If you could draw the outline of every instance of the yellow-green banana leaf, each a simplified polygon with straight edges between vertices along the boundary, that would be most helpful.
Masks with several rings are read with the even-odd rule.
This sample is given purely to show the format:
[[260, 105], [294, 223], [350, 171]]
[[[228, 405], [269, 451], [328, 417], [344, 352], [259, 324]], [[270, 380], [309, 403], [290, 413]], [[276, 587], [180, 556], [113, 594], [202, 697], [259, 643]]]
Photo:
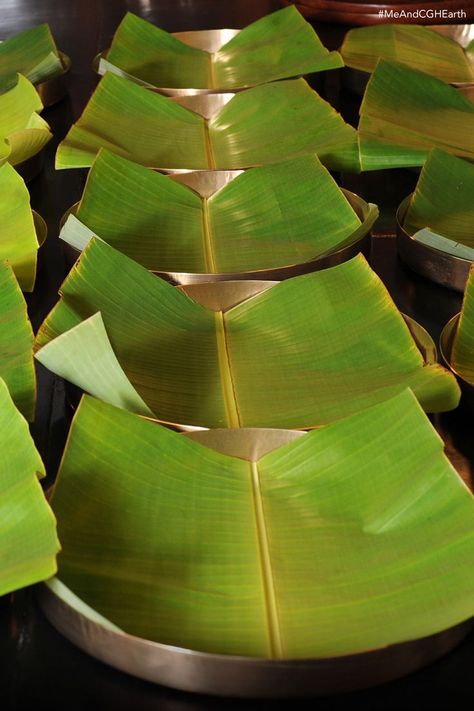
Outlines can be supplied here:
[[16, 172], [13, 167], [7, 163], [0, 166], [0, 261], [7, 261], [13, 269], [21, 288], [26, 291], [32, 291], [35, 282], [38, 242], [33, 216], [30, 206], [29, 193], [22, 178]]
[[379, 59], [395, 61], [437, 77], [447, 83], [468, 83], [474, 81], [474, 67], [471, 54], [467, 52], [453, 39], [441, 35], [428, 27], [398, 24], [385, 24], [351, 29], [347, 34], [340, 50], [346, 65], [367, 72], [373, 72]]
[[[5, 383], [0, 377], [0, 596], [15, 590], [51, 577], [56, 571], [56, 555], [59, 549], [54, 516], [46, 501], [37, 477], [45, 475], [44, 466], [31, 438], [27, 423], [15, 407]], [[0, 289], [0, 301], [3, 293]]]
[[10, 266], [4, 262], [0, 262], [0, 376], [6, 383], [13, 399], [15, 404], [25, 417], [32, 421], [34, 416], [36, 391], [34, 362], [33, 357], [33, 342], [34, 338], [31, 324], [28, 319], [27, 309], [25, 300]]
[[342, 117], [301, 79], [282, 81], [245, 90], [233, 96], [228, 94], [229, 101], [208, 120], [170, 99], [108, 72], [100, 82], [81, 116], [59, 146], [56, 158], [56, 168], [90, 167], [100, 147], [105, 148], [143, 165], [157, 169], [237, 169], [274, 162], [306, 153], [316, 153], [325, 166], [334, 169], [359, 170], [357, 131], [343, 121]]
[[47, 123], [38, 113], [44, 107], [34, 86], [22, 75], [18, 74], [15, 86], [4, 93], [0, 95], [0, 166], [7, 160], [13, 165], [17, 165], [35, 155], [45, 146], [52, 136], [51, 132]]
[[471, 268], [469, 278], [467, 282], [464, 297], [463, 304], [459, 320], [453, 343], [451, 359], [451, 364], [456, 372], [465, 380], [474, 385], [474, 266]]
[[130, 12], [125, 15], [116, 32], [101, 69], [118, 73], [124, 72], [129, 76], [154, 87], [213, 89], [230, 90], [343, 66], [343, 60], [337, 51], [329, 52], [320, 41], [315, 31], [293, 5], [268, 15], [251, 24], [213, 53], [193, 47]]
[[63, 72], [63, 66], [49, 26], [44, 23], [15, 35], [0, 43], [0, 92], [8, 90], [16, 84], [18, 71], [34, 84], [50, 79]]
[[430, 153], [422, 171], [408, 208], [404, 221], [404, 228], [411, 235], [429, 245], [467, 259], [474, 259], [474, 165], [470, 162], [434, 148]]
[[361, 255], [334, 268], [277, 283], [267, 282], [252, 291], [253, 281], [237, 288], [247, 288], [247, 297], [235, 297], [235, 281], [211, 286], [211, 293], [220, 293], [220, 302], [202, 305], [104, 243], [93, 239], [61, 288], [61, 300], [43, 324], [37, 336], [37, 359], [51, 370], [103, 400], [138, 413], [181, 424], [207, 427], [232, 426], [254, 426], [310, 428], [327, 423], [387, 398], [410, 385], [427, 412], [454, 408], [459, 401], [459, 390], [453, 375], [437, 364], [426, 365], [404, 321], [382, 283]]
[[[361, 221], [336, 183], [314, 154], [271, 165], [245, 171], [226, 184], [217, 183], [209, 188], [216, 191], [203, 197], [189, 187], [107, 151], [101, 151], [92, 166], [82, 198], [75, 216], [70, 216], [61, 233], [63, 239], [77, 249], [83, 250], [94, 234], [152, 271], [213, 273], [240, 272], [273, 268], [305, 262], [333, 251], [356, 240], [362, 229]], [[377, 208], [371, 205], [362, 230], [367, 233], [377, 216]]]
[[82, 600], [126, 632], [164, 643], [210, 652], [275, 658], [329, 657], [362, 652], [434, 634], [474, 615], [474, 499], [443, 453], [443, 445], [410, 391], [405, 390], [394, 398], [301, 437], [253, 461], [224, 455], [174, 432], [88, 397], [83, 399], [75, 418], [52, 500], [63, 550], [59, 558], [59, 578]]
[[361, 166], [363, 170], [416, 166], [422, 165], [431, 149], [435, 147], [464, 158], [474, 159], [474, 104], [454, 88], [437, 78], [395, 62], [380, 60], [368, 83], [360, 110], [359, 133]]

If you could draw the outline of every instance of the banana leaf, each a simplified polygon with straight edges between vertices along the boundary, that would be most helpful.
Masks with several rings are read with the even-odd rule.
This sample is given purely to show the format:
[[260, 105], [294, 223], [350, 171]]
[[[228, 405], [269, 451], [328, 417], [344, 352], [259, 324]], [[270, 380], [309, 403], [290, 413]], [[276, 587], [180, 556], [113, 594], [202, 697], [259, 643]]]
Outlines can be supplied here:
[[64, 70], [59, 54], [48, 24], [42, 24], [19, 33], [0, 43], [0, 93], [15, 87], [17, 80], [17, 73], [23, 74], [32, 84], [37, 84], [61, 74]]
[[35, 372], [33, 356], [33, 332], [28, 317], [26, 304], [11, 267], [4, 262], [0, 262], [0, 378], [4, 380], [17, 407], [27, 419], [32, 420], [34, 416], [36, 389]]
[[188, 97], [188, 101], [197, 100], [196, 109], [205, 101], [217, 102], [212, 118], [206, 118], [170, 99], [108, 72], [102, 79], [78, 121], [59, 145], [55, 163], [58, 169], [89, 167], [100, 148], [106, 148], [126, 158], [155, 169], [237, 169], [274, 162], [306, 153], [316, 153], [325, 166], [334, 169], [359, 170], [357, 134], [330, 105], [318, 96], [303, 79], [282, 81], [249, 89], [234, 95], [213, 95], [209, 97]]
[[[0, 591], [0, 596], [51, 577], [57, 571], [56, 558], [59, 547], [54, 516], [46, 501], [38, 479], [45, 474], [44, 466], [31, 438], [27, 423], [15, 407], [5, 382], [0, 378]], [[0, 298], [3, 296], [3, 283]]]
[[415, 238], [428, 245], [466, 259], [474, 259], [474, 234], [473, 230], [474, 216], [474, 164], [434, 148], [430, 153], [422, 171], [408, 208], [404, 221], [404, 229]]
[[13, 88], [0, 95], [0, 166], [7, 160], [13, 165], [17, 165], [37, 154], [48, 142], [53, 137], [47, 122], [38, 113], [44, 107], [34, 86], [23, 76], [17, 74], [17, 83]]
[[110, 71], [127, 76], [153, 87], [163, 87], [231, 90], [255, 85], [308, 73], [342, 67], [343, 62], [338, 52], [329, 52], [320, 41], [315, 31], [293, 5], [263, 17], [242, 30], [237, 35], [214, 52], [209, 52], [193, 47], [132, 13], [127, 13], [118, 27], [105, 60], [101, 62], [100, 72]]
[[232, 273], [266, 269], [306, 262], [332, 252], [357, 239], [361, 233], [369, 230], [378, 213], [376, 206], [371, 206], [363, 225], [345, 196], [314, 154], [277, 164], [252, 169], [242, 173], [226, 184], [216, 180], [211, 186], [212, 173], [204, 195], [168, 177], [131, 162], [107, 151], [100, 151], [89, 173], [86, 186], [76, 213], [68, 218], [60, 237], [81, 252], [93, 236], [97, 236], [152, 271], [200, 273]]
[[29, 193], [23, 180], [8, 163], [0, 167], [0, 261], [7, 261], [12, 267], [21, 288], [26, 291], [32, 291], [35, 283], [37, 258], [38, 242], [33, 216], [30, 206]]
[[363, 170], [416, 166], [422, 165], [431, 149], [437, 148], [464, 158], [474, 159], [474, 104], [452, 87], [437, 78], [397, 63], [380, 60], [368, 83], [360, 110], [359, 133], [361, 166]]
[[430, 28], [416, 25], [387, 24], [351, 29], [346, 35], [340, 51], [346, 65], [372, 74], [379, 58], [400, 63], [434, 76], [448, 83], [468, 83], [474, 81], [474, 67], [471, 54], [467, 52], [453, 39], [443, 36]]
[[471, 267], [469, 278], [467, 282], [464, 297], [463, 304], [457, 328], [455, 333], [451, 355], [451, 364], [454, 370], [465, 380], [474, 386], [474, 267]]
[[254, 461], [224, 455], [176, 433], [88, 397], [84, 398], [74, 421], [52, 500], [63, 550], [59, 558], [59, 579], [97, 612], [128, 633], [167, 644], [221, 654], [246, 655], [273, 659], [327, 657], [358, 653], [433, 634], [467, 619], [474, 614], [474, 502], [471, 494], [443, 453], [443, 444], [409, 390], [396, 397], [331, 425], [304, 435]]
[[426, 364], [406, 325], [385, 288], [361, 255], [336, 267], [280, 282], [228, 282], [188, 288], [188, 293], [201, 294], [202, 305], [104, 243], [93, 239], [61, 288], [61, 299], [37, 333], [36, 357], [43, 365], [100, 399], [126, 409], [167, 422], [204, 427], [240, 426], [310, 428], [332, 421], [384, 399], [410, 385], [427, 412], [455, 408], [459, 399], [459, 390], [453, 375], [437, 364]]

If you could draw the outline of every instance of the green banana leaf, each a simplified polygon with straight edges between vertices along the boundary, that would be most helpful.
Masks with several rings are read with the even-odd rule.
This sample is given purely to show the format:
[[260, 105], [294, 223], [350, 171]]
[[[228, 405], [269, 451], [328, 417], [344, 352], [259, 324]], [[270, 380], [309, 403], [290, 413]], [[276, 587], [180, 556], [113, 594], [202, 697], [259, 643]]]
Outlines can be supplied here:
[[380, 60], [368, 83], [360, 111], [359, 134], [361, 166], [363, 170], [416, 166], [422, 165], [431, 149], [438, 148], [464, 158], [474, 159], [474, 104], [454, 88], [436, 78], [398, 63]]
[[434, 148], [430, 153], [422, 171], [408, 208], [404, 221], [404, 227], [407, 232], [426, 244], [466, 259], [474, 259], [474, 233], [473, 229], [474, 217], [474, 164]]
[[27, 419], [32, 420], [34, 416], [36, 389], [35, 372], [33, 356], [33, 332], [28, 317], [26, 304], [11, 267], [4, 262], [0, 262], [0, 378], [4, 380], [17, 407]]
[[454, 40], [441, 35], [430, 28], [416, 25], [385, 24], [351, 29], [346, 35], [340, 51], [346, 65], [367, 72], [373, 72], [379, 58], [400, 63], [434, 76], [448, 83], [468, 83], [474, 81], [474, 67], [471, 54], [467, 52]]
[[126, 632], [163, 643], [215, 653], [277, 658], [329, 657], [362, 652], [433, 634], [469, 618], [474, 612], [474, 499], [443, 453], [443, 445], [410, 391], [404, 391], [395, 398], [300, 437], [254, 461], [222, 454], [174, 432], [88, 397], [83, 399], [75, 418], [52, 500], [63, 550], [59, 558], [59, 578], [84, 602]]
[[8, 163], [0, 167], [0, 261], [7, 261], [12, 267], [21, 288], [26, 291], [32, 291], [34, 287], [36, 272], [38, 241], [32, 212], [30, 206], [29, 193], [23, 180]]
[[[61, 288], [61, 300], [40, 328], [36, 342], [36, 357], [43, 365], [95, 396], [120, 407], [167, 422], [205, 427], [238, 426], [309, 428], [327, 423], [387, 398], [410, 385], [427, 412], [455, 408], [460, 393], [453, 375], [437, 364], [424, 365], [423, 358], [386, 289], [361, 255], [336, 267], [280, 282], [221, 282], [200, 289], [202, 305], [104, 243], [93, 239]], [[188, 287], [195, 295], [198, 287]]]
[[115, 33], [112, 44], [100, 66], [99, 72], [112, 71], [153, 87], [186, 88], [232, 90], [308, 73], [342, 67], [344, 62], [338, 52], [329, 52], [320, 41], [315, 31], [293, 5], [268, 15], [251, 24], [215, 52], [210, 52], [190, 46], [176, 37], [131, 13], [126, 14]]
[[453, 342], [451, 358], [451, 364], [454, 370], [465, 380], [474, 386], [474, 267], [471, 267], [469, 278], [466, 285], [462, 309]]
[[58, 169], [89, 167], [101, 147], [146, 166], [161, 169], [237, 169], [274, 162], [306, 153], [317, 153], [323, 164], [332, 169], [359, 170], [357, 131], [343, 121], [339, 114], [301, 79], [282, 81], [245, 90], [233, 96], [193, 97], [199, 101], [225, 101], [219, 104], [217, 112], [208, 119], [170, 99], [108, 72], [102, 79], [78, 121], [59, 145], [55, 163]]
[[231, 273], [274, 268], [308, 261], [334, 251], [355, 241], [362, 231], [366, 233], [377, 217], [378, 209], [372, 205], [362, 227], [361, 221], [334, 180], [314, 154], [272, 165], [248, 170], [226, 184], [217, 182], [204, 197], [191, 188], [107, 151], [100, 151], [89, 173], [86, 186], [76, 213], [68, 218], [61, 232], [61, 238], [81, 252], [93, 236], [97, 236], [152, 271], [200, 273]]
[[37, 154], [48, 142], [53, 137], [47, 122], [38, 113], [44, 107], [34, 86], [23, 76], [17, 74], [17, 83], [13, 88], [0, 95], [0, 166], [7, 160], [13, 165], [17, 165]]
[[35, 85], [60, 74], [64, 71], [62, 63], [48, 24], [42, 24], [19, 33], [0, 43], [0, 92], [13, 88], [17, 81], [17, 72], [21, 74]]
[[[0, 378], [0, 566], [0, 596], [51, 577], [57, 570], [56, 555], [60, 548], [56, 533], [55, 518], [46, 500], [37, 478], [45, 475], [44, 466], [31, 438], [27, 423], [15, 407], [5, 382]], [[3, 296], [3, 282], [0, 291], [0, 301]], [[0, 341], [3, 334], [0, 330]]]

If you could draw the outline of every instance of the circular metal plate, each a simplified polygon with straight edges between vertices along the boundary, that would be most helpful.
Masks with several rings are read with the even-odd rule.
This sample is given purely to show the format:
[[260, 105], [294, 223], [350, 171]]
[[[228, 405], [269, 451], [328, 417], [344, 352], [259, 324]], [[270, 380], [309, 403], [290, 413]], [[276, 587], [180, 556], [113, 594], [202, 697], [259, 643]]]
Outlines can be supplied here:
[[409, 195], [401, 203], [396, 213], [397, 231], [397, 244], [398, 252], [402, 260], [416, 272], [436, 283], [460, 292], [464, 291], [472, 262], [446, 253], [417, 241], [410, 236], [403, 226], [404, 221], [411, 195]]
[[439, 344], [441, 357], [444, 365], [451, 370], [458, 380], [461, 388], [462, 396], [461, 403], [465, 406], [472, 412], [474, 412], [474, 385], [466, 380], [452, 367], [451, 362], [452, 349], [455, 335], [460, 315], [460, 312], [449, 320], [441, 332]]
[[[279, 281], [304, 274], [321, 270], [335, 266], [350, 259], [360, 252], [368, 258], [370, 254], [372, 222], [368, 222], [369, 206], [367, 202], [357, 195], [345, 189], [340, 188], [363, 224], [367, 222], [367, 230], [352, 241], [349, 235], [346, 239], [344, 245], [328, 253], [305, 262], [291, 264], [278, 267], [241, 272], [211, 273], [192, 273], [164, 271], [157, 269], [151, 270], [154, 274], [176, 285], [185, 285], [234, 280], [262, 280]], [[221, 188], [242, 171], [199, 171], [169, 177], [179, 182], [185, 183], [201, 194], [205, 192], [210, 180], [218, 182], [222, 175]], [[64, 242], [62, 246], [70, 269], [80, 256], [80, 251]], [[62, 228], [69, 214], [75, 214], [79, 203], [75, 203], [61, 218], [60, 227]]]

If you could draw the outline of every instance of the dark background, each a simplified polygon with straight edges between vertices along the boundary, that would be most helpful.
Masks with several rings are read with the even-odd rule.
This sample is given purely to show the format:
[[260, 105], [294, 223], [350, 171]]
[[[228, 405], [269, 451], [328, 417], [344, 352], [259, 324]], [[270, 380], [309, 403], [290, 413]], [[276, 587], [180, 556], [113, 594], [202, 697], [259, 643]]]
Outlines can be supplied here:
[[[474, 633], [450, 655], [429, 667], [396, 682], [362, 692], [330, 698], [293, 702], [236, 701], [193, 696], [149, 684], [119, 673], [81, 652], [59, 635], [36, 607], [33, 589], [0, 599], [0, 709], [27, 709], [47, 706], [51, 709], [158, 709], [166, 711], [242, 710], [311, 709], [400, 709], [420, 706], [466, 708], [474, 704], [474, 692], [470, 677], [474, 660]], [[0, 38], [4, 38], [41, 22], [49, 22], [59, 48], [72, 58], [69, 97], [43, 114], [56, 136], [48, 147], [44, 171], [29, 185], [34, 208], [48, 221], [49, 233], [34, 294], [28, 297], [30, 315], [35, 331], [57, 298], [57, 290], [66, 272], [57, 236], [60, 217], [69, 206], [80, 198], [84, 182], [83, 171], [54, 171], [55, 145], [63, 138], [72, 121], [78, 117], [97, 81], [90, 65], [95, 54], [109, 46], [114, 30], [128, 9], [170, 31], [229, 27], [238, 29], [280, 6], [273, 0], [99, 0], [0, 0]], [[381, 212], [372, 244], [372, 264], [383, 279], [400, 309], [415, 317], [437, 339], [442, 326], [460, 307], [460, 296], [414, 275], [398, 262], [394, 235], [396, 206], [415, 186], [417, 175], [409, 170], [396, 170], [356, 176], [336, 175], [340, 184], [379, 204]], [[63, 383], [39, 367], [38, 405], [33, 434], [48, 469], [48, 484], [54, 479], [71, 416], [65, 404]], [[436, 425], [445, 438], [447, 452], [467, 483], [473, 484], [473, 445], [465, 418], [458, 411], [436, 419]], [[341, 86], [344, 69], [314, 79], [314, 85], [351, 121], [357, 123], [357, 99]], [[315, 27], [328, 48], [338, 48], [347, 27], [319, 24]]]

